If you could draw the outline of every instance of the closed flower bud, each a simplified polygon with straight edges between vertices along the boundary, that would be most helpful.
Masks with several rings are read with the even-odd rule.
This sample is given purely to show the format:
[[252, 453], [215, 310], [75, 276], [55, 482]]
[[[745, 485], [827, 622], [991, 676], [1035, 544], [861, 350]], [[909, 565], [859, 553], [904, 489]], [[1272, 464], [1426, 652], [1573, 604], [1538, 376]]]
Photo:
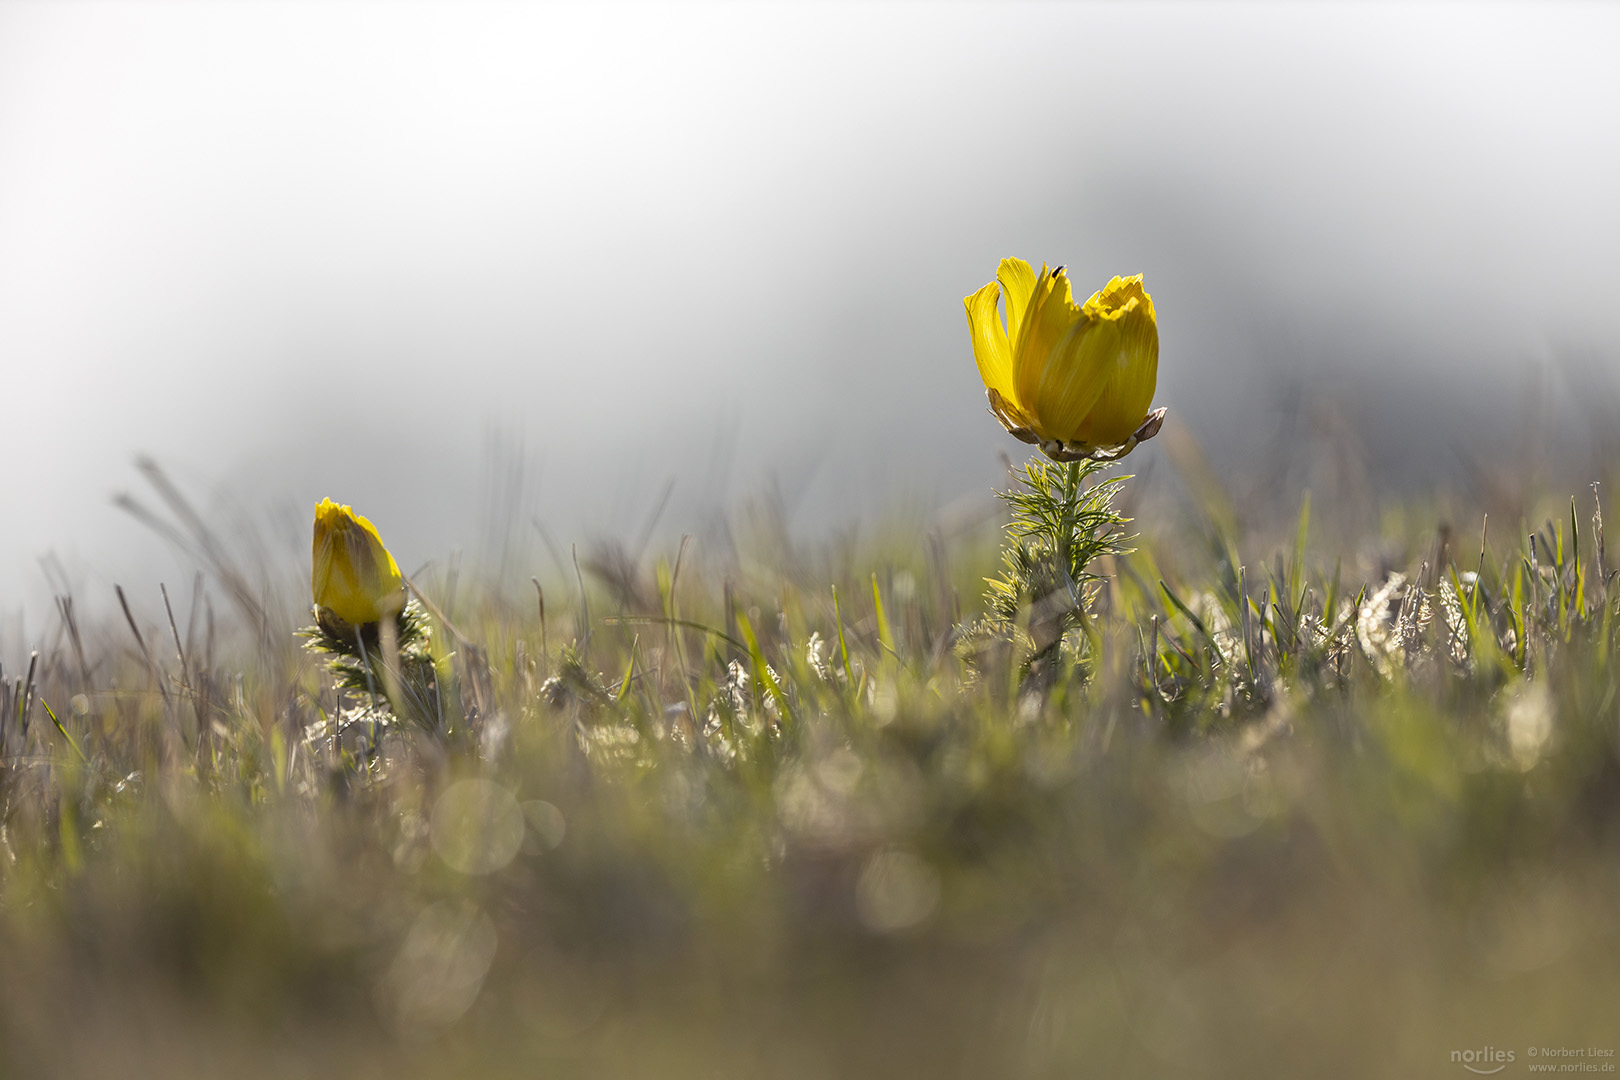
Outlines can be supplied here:
[[994, 414], [1015, 437], [1037, 445], [1054, 460], [1119, 458], [1160, 429], [1165, 409], [1148, 412], [1155, 391], [1159, 345], [1153, 303], [1139, 276], [1113, 279], [1081, 305], [1075, 304], [1064, 268], [1042, 268], [1038, 276], [1022, 259], [1005, 259], [995, 280], [964, 299], [975, 357]]
[[357, 627], [400, 613], [405, 603], [401, 574], [393, 557], [383, 545], [373, 524], [347, 507], [326, 499], [315, 508], [311, 583], [314, 605]]

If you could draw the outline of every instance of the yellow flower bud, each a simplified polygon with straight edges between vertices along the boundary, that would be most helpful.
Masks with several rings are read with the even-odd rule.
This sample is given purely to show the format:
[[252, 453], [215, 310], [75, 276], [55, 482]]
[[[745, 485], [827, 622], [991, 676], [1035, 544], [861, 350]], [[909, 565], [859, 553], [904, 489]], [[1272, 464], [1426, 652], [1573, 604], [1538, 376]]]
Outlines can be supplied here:
[[369, 520], [354, 513], [350, 507], [325, 499], [315, 509], [311, 585], [315, 605], [358, 627], [400, 613], [405, 603], [401, 572]]
[[1153, 303], [1139, 276], [1113, 279], [1081, 305], [1075, 304], [1065, 269], [1043, 267], [1038, 275], [1021, 259], [1004, 259], [995, 280], [964, 299], [976, 361], [995, 415], [1014, 436], [1036, 445], [1056, 460], [1117, 458], [1157, 432], [1166, 410], [1148, 411], [1156, 386], [1158, 339]]

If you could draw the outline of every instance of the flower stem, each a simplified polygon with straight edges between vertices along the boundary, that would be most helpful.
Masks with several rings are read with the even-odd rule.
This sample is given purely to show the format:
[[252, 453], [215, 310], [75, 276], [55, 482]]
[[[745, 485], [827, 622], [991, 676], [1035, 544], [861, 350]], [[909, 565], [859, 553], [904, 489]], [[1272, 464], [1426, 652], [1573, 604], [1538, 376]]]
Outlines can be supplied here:
[[[1101, 640], [1088, 609], [1088, 586], [1100, 576], [1088, 570], [1099, 556], [1124, 552], [1122, 529], [1127, 520], [1112, 506], [1125, 477], [1113, 477], [1087, 484], [1109, 466], [1094, 461], [1050, 462], [1036, 457], [1017, 474], [1015, 486], [1001, 494], [1013, 509], [1004, 550], [1006, 568], [1002, 576], [989, 582], [986, 631], [1004, 639], [1026, 640], [1032, 651], [1025, 665], [1027, 677], [1049, 684], [1061, 656], [1068, 652], [1076, 658], [1098, 656]], [[1083, 638], [1076, 651], [1063, 643], [1070, 630], [1079, 630]]]
[[1055, 545], [1063, 583], [1077, 616], [1083, 616], [1084, 606], [1073, 572], [1073, 540], [1078, 517], [1078, 503], [1082, 480], [1080, 461], [1063, 464], [1063, 509]]

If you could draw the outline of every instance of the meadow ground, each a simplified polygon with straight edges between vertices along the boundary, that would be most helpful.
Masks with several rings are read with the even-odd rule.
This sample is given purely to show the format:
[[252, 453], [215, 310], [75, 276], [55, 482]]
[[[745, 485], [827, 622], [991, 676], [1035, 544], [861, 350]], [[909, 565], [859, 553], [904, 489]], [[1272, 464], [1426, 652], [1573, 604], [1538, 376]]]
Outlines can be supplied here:
[[1135, 551], [1098, 557], [1085, 621], [1053, 622], [1034, 601], [987, 607], [985, 579], [1001, 573], [1004, 514], [994, 503], [805, 543], [768, 506], [739, 514], [723, 531], [646, 555], [608, 542], [543, 565], [540, 586], [492, 583], [443, 563], [420, 574], [424, 661], [407, 685], [370, 663], [341, 678], [296, 633], [309, 619], [303, 582], [257, 569], [160, 477], [148, 510], [205, 573], [199, 604], [168, 613], [155, 587], [128, 588], [127, 616], [83, 626], [67, 601], [32, 665], [5, 671], [0, 713], [0, 1068], [15, 1076], [691, 1077], [1460, 1076], [1550, 1048], [1620, 1050], [1620, 619], [1594, 491], [1547, 482], [1418, 500], [1274, 491], [1287, 517], [1232, 498], [1183, 452], [1177, 482], [1125, 487]]

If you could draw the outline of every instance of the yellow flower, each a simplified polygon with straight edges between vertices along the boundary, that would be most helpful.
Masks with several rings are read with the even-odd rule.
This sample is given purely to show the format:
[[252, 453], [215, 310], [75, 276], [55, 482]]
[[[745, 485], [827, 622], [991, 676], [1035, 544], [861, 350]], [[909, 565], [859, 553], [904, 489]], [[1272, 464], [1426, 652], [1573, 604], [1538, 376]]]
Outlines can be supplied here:
[[398, 566], [369, 520], [354, 513], [350, 507], [325, 499], [316, 508], [313, 533], [312, 592], [316, 607], [328, 610], [346, 622], [357, 626], [378, 621], [385, 616], [398, 614], [404, 606], [402, 579]]
[[[1054, 460], [1116, 459], [1159, 431], [1166, 409], [1148, 411], [1155, 390], [1159, 346], [1154, 308], [1140, 276], [1112, 279], [1082, 305], [1075, 304], [1064, 268], [1034, 270], [1023, 259], [1003, 259], [996, 279], [964, 299], [975, 358], [994, 413], [1013, 436], [1038, 446]], [[998, 300], [1004, 300], [1005, 324], [998, 309]]]

